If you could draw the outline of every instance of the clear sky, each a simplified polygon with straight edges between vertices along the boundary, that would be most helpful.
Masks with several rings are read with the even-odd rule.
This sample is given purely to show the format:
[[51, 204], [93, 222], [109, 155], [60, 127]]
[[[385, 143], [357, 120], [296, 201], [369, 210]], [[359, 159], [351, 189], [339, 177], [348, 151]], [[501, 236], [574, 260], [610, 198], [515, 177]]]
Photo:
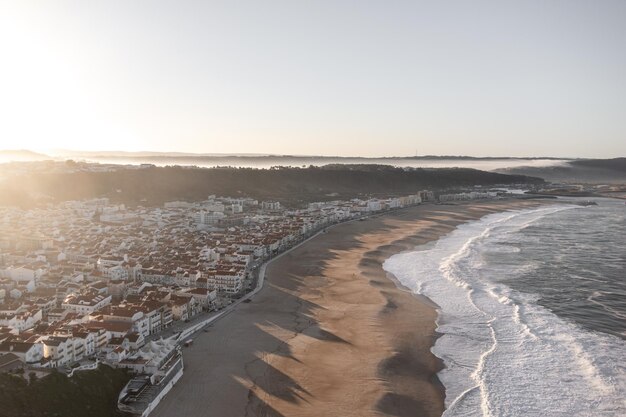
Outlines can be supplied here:
[[148, 0], [56, 1], [0, 0], [0, 149], [154, 150], [159, 151], [380, 156], [425, 154], [607, 157], [626, 156], [626, 0], [458, 1], [353, 1], [331, 0], [174, 1]]

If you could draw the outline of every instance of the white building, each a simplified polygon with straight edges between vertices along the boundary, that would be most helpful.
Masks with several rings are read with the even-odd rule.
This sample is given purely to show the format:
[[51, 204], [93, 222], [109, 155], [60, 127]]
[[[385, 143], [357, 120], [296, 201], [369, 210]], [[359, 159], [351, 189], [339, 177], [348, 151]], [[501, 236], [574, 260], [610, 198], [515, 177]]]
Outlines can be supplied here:
[[182, 297], [190, 297], [194, 298], [203, 309], [208, 310], [212, 308], [217, 298], [217, 293], [215, 290], [211, 290], [199, 288], [194, 288], [190, 289], [176, 293]]
[[188, 202], [182, 201], [174, 201], [170, 202], [165, 202], [164, 204], [164, 208], [168, 209], [177, 208], [190, 208], [194, 205], [193, 204]]
[[218, 224], [220, 220], [226, 217], [224, 213], [215, 211], [214, 212], [202, 210], [202, 211], [198, 212], [194, 214], [194, 220], [197, 224], [208, 225], [214, 225]]
[[12, 353], [20, 358], [24, 362], [27, 364], [35, 364], [40, 363], [43, 359], [43, 344], [39, 342], [34, 343], [14, 341], [7, 341], [0, 343], [0, 353], [4, 354], [7, 353]]
[[378, 211], [380, 211], [382, 208], [381, 202], [378, 200], [368, 200], [367, 203], [367, 211], [373, 212]]
[[234, 294], [240, 292], [243, 287], [243, 282], [245, 275], [243, 268], [241, 269], [218, 270], [208, 274], [207, 277], [207, 285], [209, 289], [215, 290], [218, 292], [222, 292], [230, 294]]
[[6, 277], [18, 283], [25, 283], [33, 281], [41, 277], [45, 271], [41, 269], [33, 269], [22, 266], [18, 267], [9, 267], [3, 270], [0, 270], [0, 276]]
[[480, 199], [490, 199], [498, 197], [496, 192], [477, 192], [473, 191], [471, 192], [460, 193], [454, 194], [450, 194], [440, 195], [438, 199], [442, 202], [455, 201], [468, 201]]
[[92, 313], [110, 304], [112, 299], [111, 295], [96, 295], [86, 294], [82, 295], [70, 294], [63, 302], [61, 306], [63, 309], [70, 310], [83, 315]]
[[[68, 365], [76, 361], [74, 354], [74, 343], [73, 338], [60, 336], [50, 336], [39, 339], [43, 346], [43, 351], [45, 359], [49, 360], [52, 367], [56, 367]], [[78, 355], [82, 358], [85, 350], [81, 350]], [[79, 344], [79, 349], [82, 349], [82, 344]]]
[[145, 337], [149, 336], [151, 332], [151, 327], [150, 318], [141, 310], [135, 307], [119, 307], [113, 308], [109, 307], [103, 311], [103, 318], [105, 322], [123, 322], [132, 324], [132, 330], [140, 334]]
[[43, 315], [41, 309], [35, 309], [28, 311], [23, 311], [15, 313], [0, 313], [0, 326], [5, 326], [14, 329], [18, 334], [33, 327], [42, 320]]
[[153, 374], [157, 373], [162, 367], [168, 363], [177, 352], [177, 344], [174, 338], [168, 339], [161, 339], [157, 341], [152, 341], [148, 343], [139, 350], [130, 354], [123, 360], [116, 364], [119, 367], [126, 368], [138, 373]]
[[263, 201], [261, 204], [262, 211], [263, 210], [267, 210], [271, 211], [276, 210], [280, 210], [281, 207], [280, 202], [274, 201]]
[[210, 202], [210, 203], [203, 205], [203, 207], [205, 211], [214, 212], [218, 212], [222, 213], [225, 211], [225, 207], [223, 203], [217, 202]]

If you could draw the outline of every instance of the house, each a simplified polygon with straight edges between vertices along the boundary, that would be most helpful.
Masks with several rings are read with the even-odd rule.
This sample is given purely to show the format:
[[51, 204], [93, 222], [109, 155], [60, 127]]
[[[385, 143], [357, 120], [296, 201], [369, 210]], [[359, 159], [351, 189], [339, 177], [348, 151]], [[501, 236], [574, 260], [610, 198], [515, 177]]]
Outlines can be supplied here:
[[13, 328], [18, 334], [33, 327], [42, 320], [42, 310], [36, 307], [25, 311], [21, 311], [17, 313], [0, 313], [0, 326], [5, 326]]
[[0, 354], [12, 353], [18, 357], [26, 364], [33, 364], [40, 363], [44, 357], [44, 353], [43, 344], [39, 342], [30, 342], [6, 340], [0, 344]]
[[125, 359], [128, 356], [129, 352], [128, 350], [121, 346], [118, 346], [106, 354], [106, 360], [109, 362], [114, 363], [118, 363]]
[[217, 298], [217, 293], [214, 289], [213, 291], [201, 288], [192, 288], [184, 291], [178, 292], [177, 295], [184, 297], [192, 297], [197, 301], [201, 308], [207, 311], [212, 310], [214, 306], [215, 302]]
[[5, 354], [0, 354], [0, 373], [6, 372], [10, 372], [19, 369], [23, 369], [24, 363], [21, 358], [16, 355], [12, 353], [7, 353]]
[[178, 347], [174, 339], [162, 339], [148, 343], [138, 351], [130, 354], [115, 366], [129, 369], [138, 373], [154, 374], [172, 359], [176, 355]]
[[142, 347], [145, 343], [145, 340], [142, 334], [135, 332], [131, 332], [133, 333], [128, 334], [126, 338], [127, 338], [130, 347], [132, 351], [135, 351]]
[[105, 322], [122, 322], [131, 323], [132, 330], [142, 334], [145, 337], [150, 334], [150, 319], [145, 315], [143, 311], [135, 306], [121, 304], [117, 306], [108, 306], [102, 310], [102, 317]]
[[[83, 347], [82, 354], [87, 357], [93, 356], [96, 352], [98, 338], [100, 335], [100, 331], [90, 331], [78, 326], [73, 329], [72, 334], [77, 342], [79, 340]], [[79, 352], [79, 348], [75, 346], [75, 351]]]
[[56, 367], [68, 365], [75, 361], [74, 354], [74, 344], [72, 338], [59, 336], [48, 336], [40, 339], [40, 341], [43, 345], [43, 357], [49, 361], [52, 367]]
[[272, 201], [262, 201], [261, 206], [262, 210], [267, 211], [271, 211], [280, 210], [281, 207], [280, 202]]
[[176, 295], [172, 295], [168, 304], [169, 304], [172, 310], [172, 313], [174, 320], [187, 320], [194, 316], [200, 312], [201, 308], [200, 304], [191, 296], [187, 296], [185, 297]]
[[123, 337], [132, 331], [132, 323], [128, 322], [114, 322], [92, 321], [83, 325], [89, 332], [96, 332], [96, 350], [102, 350], [110, 341], [113, 337]]
[[112, 296], [108, 295], [102, 295], [97, 293], [97, 290], [92, 290], [80, 295], [72, 294], [66, 297], [61, 306], [64, 309], [73, 311], [79, 314], [87, 315], [103, 308], [111, 303]]
[[231, 266], [232, 267], [224, 267], [213, 271], [209, 271], [204, 275], [207, 279], [207, 285], [208, 289], [215, 290], [219, 293], [235, 294], [241, 291], [243, 287], [243, 281], [245, 272], [245, 268], [239, 268]]
[[64, 320], [67, 315], [72, 313], [72, 311], [67, 309], [57, 308], [55, 308], [48, 311], [48, 323], [54, 323], [58, 321]]

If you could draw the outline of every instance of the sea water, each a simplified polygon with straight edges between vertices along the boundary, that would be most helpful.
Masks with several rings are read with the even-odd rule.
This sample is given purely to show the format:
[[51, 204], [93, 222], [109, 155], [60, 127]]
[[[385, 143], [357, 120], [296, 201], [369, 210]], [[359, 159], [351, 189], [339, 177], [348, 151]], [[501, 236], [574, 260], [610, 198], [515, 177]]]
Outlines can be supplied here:
[[446, 364], [439, 377], [446, 389], [446, 416], [626, 416], [626, 207], [622, 201], [602, 199], [599, 205], [585, 207], [566, 203], [489, 215], [477, 221], [464, 224], [435, 243], [393, 256], [383, 266], [408, 288], [433, 300], [438, 306], [438, 332], [442, 334], [431, 351]]

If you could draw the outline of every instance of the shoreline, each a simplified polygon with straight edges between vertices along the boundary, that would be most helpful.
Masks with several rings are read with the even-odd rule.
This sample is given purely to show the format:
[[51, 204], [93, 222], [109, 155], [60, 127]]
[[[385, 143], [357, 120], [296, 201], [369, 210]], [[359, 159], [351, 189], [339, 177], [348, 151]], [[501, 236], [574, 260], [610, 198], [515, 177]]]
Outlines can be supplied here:
[[429, 351], [436, 341], [436, 305], [426, 298], [413, 294], [382, 268], [382, 263], [390, 256], [440, 238], [462, 223], [476, 219], [490, 213], [539, 205], [544, 203], [530, 200], [504, 200], [443, 205], [422, 205], [371, 217], [366, 220], [338, 224], [267, 264], [264, 286], [249, 303], [241, 304], [235, 310], [212, 325], [207, 332], [197, 336], [192, 347], [185, 349], [186, 370], [184, 376], [154, 412], [153, 416], [204, 415], [208, 412], [221, 416], [299, 416], [344, 415], [434, 416], [443, 413], [444, 390], [436, 375], [444, 364]]

